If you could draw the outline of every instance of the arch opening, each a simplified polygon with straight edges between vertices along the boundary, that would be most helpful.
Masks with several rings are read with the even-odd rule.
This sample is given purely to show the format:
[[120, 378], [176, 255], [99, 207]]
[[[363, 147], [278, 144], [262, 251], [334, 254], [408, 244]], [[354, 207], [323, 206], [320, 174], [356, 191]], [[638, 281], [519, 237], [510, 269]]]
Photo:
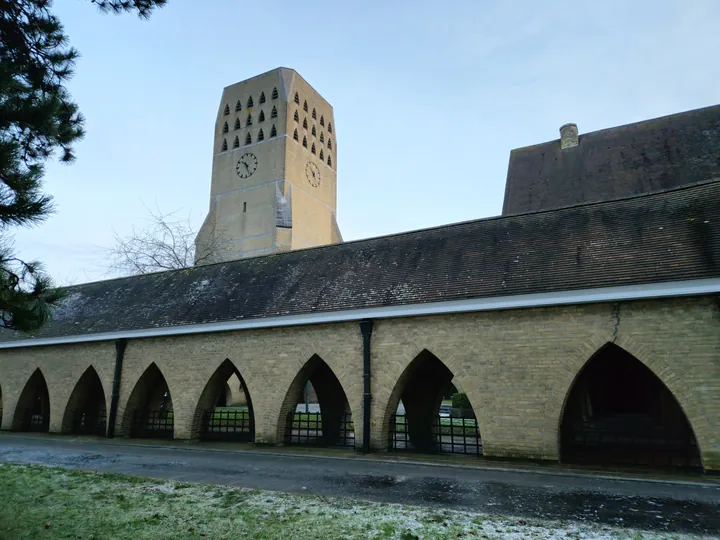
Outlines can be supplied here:
[[107, 416], [105, 393], [100, 379], [95, 369], [91, 365], [79, 379], [75, 386], [66, 406], [61, 427], [61, 432], [85, 435], [105, 436], [106, 432]]
[[563, 462], [602, 465], [665, 467], [701, 467], [700, 453], [690, 423], [672, 393], [652, 371], [631, 354], [615, 344], [607, 344], [590, 359], [578, 375], [568, 395], [560, 427], [560, 457]]
[[50, 412], [49, 393], [46, 381], [39, 367], [31, 375], [22, 391], [15, 410], [12, 429], [16, 431], [49, 432]]
[[172, 398], [166, 381], [160, 370], [154, 362], [145, 371], [136, 384], [129, 398], [123, 419], [123, 433], [129, 433], [131, 437], [142, 438], [172, 438], [174, 433], [174, 420]]
[[255, 434], [254, 412], [247, 386], [238, 369], [230, 360], [226, 359], [216, 370], [208, 381], [200, 396], [194, 417], [191, 437], [203, 440], [222, 440], [246, 442], [253, 442]]
[[427, 350], [423, 350], [407, 367], [398, 380], [389, 401], [385, 424], [388, 428], [388, 449], [395, 451], [413, 451], [427, 453], [442, 453], [482, 455], [482, 443], [479, 426], [472, 407], [466, 395], [458, 392], [452, 381], [454, 376], [444, 363]]
[[281, 412], [280, 424], [284, 427], [284, 441], [286, 445], [348, 447], [355, 448], [355, 435], [351, 409], [345, 392], [340, 382], [330, 367], [317, 355], [313, 355], [298, 373], [292, 383], [286, 395]]

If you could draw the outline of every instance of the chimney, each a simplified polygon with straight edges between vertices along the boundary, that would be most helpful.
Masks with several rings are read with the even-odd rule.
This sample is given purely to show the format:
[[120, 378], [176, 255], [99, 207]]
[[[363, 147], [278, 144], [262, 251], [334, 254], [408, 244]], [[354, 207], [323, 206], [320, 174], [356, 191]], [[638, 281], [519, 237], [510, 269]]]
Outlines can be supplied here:
[[568, 123], [560, 126], [560, 135], [561, 149], [564, 149], [574, 147], [578, 145], [578, 129], [576, 124], [572, 123]]

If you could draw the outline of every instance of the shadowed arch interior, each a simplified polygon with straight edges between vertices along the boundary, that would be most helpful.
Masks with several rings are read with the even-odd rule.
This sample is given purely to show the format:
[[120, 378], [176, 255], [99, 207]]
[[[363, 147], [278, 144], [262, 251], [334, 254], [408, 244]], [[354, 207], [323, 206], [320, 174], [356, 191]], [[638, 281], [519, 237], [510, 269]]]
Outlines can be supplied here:
[[284, 440], [288, 443], [293, 433], [293, 414], [298, 404], [304, 402], [306, 383], [310, 382], [316, 393], [321, 421], [322, 433], [317, 443], [330, 446], [340, 444], [354, 446], [354, 428], [351, 430], [347, 418], [352, 416], [348, 400], [340, 382], [328, 364], [319, 355], [313, 355], [300, 370], [292, 382], [287, 392], [281, 408], [278, 424], [278, 440]]
[[18, 400], [12, 424], [12, 429], [16, 431], [32, 431], [47, 432], [49, 429], [50, 413], [50, 408], [48, 388], [44, 377], [39, 367], [33, 373], [28, 380]]
[[599, 464], [701, 467], [699, 452], [691, 426], [675, 397], [656, 375], [635, 357], [617, 345], [607, 343], [587, 362], [574, 381], [565, 404], [560, 429], [560, 455], [562, 461]]
[[137, 437], [173, 437], [173, 413], [172, 398], [166, 381], [160, 370], [155, 363], [152, 363], [139, 379], [130, 395], [123, 416], [122, 433]]
[[[223, 438], [254, 441], [254, 413], [251, 398], [245, 382], [236, 366], [229, 359], [225, 359], [209, 379], [201, 394], [194, 414], [191, 432], [191, 438]], [[237, 435], [237, 437], [210, 437], [208, 432], [216, 432], [217, 436], [223, 433]], [[214, 428], [227, 428], [218, 430], [209, 429], [210, 425]], [[247, 417], [247, 431], [245, 428], [245, 417]]]
[[61, 426], [61, 433], [90, 434], [104, 436], [106, 432], [106, 398], [102, 383], [94, 367], [90, 366], [78, 380], [69, 399], [65, 409]]
[[[384, 419], [385, 433], [388, 433], [388, 445], [391, 449], [397, 441], [393, 439], [395, 429], [402, 428], [402, 449], [410, 449], [425, 452], [455, 452], [481, 454], [481, 447], [477, 425], [473, 412], [469, 409], [463, 410], [460, 418], [454, 419], [448, 413], [446, 418], [440, 418], [440, 411], [443, 399], [448, 398], [456, 387], [452, 384], [453, 374], [445, 364], [425, 348], [413, 359], [400, 376], [391, 394]], [[402, 426], [394, 424], [402, 418]], [[398, 414], [398, 407], [401, 401], [403, 406]], [[455, 444], [456, 439], [462, 439], [462, 443]]]

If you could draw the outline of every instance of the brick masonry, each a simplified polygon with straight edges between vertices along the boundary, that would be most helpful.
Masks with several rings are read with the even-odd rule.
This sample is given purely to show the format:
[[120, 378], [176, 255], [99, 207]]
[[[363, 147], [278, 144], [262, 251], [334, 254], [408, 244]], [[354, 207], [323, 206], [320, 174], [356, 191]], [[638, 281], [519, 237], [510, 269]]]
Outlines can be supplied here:
[[[427, 350], [441, 360], [454, 375], [453, 382], [469, 395], [479, 423], [487, 456], [558, 460], [560, 425], [566, 398], [581, 368], [604, 344], [614, 341], [650, 368], [674, 394], [695, 432], [705, 470], [720, 470], [720, 303], [714, 296], [526, 309], [384, 320], [375, 321], [372, 340], [372, 374], [371, 445], [376, 451], [387, 448], [389, 419], [398, 402], [403, 372], [417, 355]], [[217, 369], [229, 370], [226, 358], [237, 368], [246, 384], [255, 414], [256, 444], [281, 444], [287, 413], [302, 381], [301, 370], [316, 354], [333, 370], [347, 397], [356, 430], [356, 446], [362, 443], [362, 340], [357, 322], [130, 340], [125, 353], [117, 423], [118, 436], [127, 434], [128, 401], [138, 380], [153, 362], [167, 380], [174, 409], [176, 439], [197, 438], [202, 404], [207, 402], [206, 386]], [[94, 367], [102, 383], [109, 410], [116, 348], [112, 342], [93, 343], [0, 350], [0, 386], [3, 408], [2, 429], [11, 429], [19, 396], [34, 371], [39, 368], [47, 381], [50, 404], [50, 432], [62, 432], [64, 411], [77, 382], [90, 365]]]

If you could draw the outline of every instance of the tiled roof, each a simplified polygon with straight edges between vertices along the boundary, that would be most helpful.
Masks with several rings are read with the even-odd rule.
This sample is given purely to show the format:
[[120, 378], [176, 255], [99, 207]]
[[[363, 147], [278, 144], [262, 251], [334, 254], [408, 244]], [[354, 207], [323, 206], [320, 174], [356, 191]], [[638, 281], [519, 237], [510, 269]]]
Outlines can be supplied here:
[[692, 184], [712, 178], [720, 177], [720, 105], [709, 107], [580, 135], [578, 146], [561, 150], [559, 140], [513, 150], [510, 155], [503, 211], [504, 215], [544, 210], [579, 204], [619, 198]]
[[[193, 324], [433, 302], [720, 277], [720, 179], [665, 192], [549, 211], [486, 219], [382, 237], [185, 269], [73, 286], [54, 318], [36, 337], [56, 337]], [[0, 342], [28, 338], [3, 330]]]

